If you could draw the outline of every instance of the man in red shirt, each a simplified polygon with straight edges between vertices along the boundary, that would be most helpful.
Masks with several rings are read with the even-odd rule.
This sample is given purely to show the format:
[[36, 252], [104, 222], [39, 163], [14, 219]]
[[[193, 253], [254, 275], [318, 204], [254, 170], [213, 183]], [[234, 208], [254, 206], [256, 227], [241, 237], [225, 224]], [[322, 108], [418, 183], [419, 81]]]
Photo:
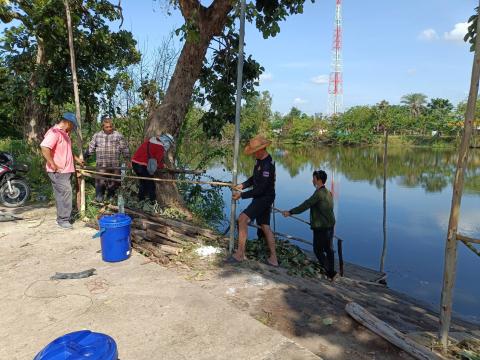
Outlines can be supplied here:
[[[153, 178], [153, 172], [152, 174], [147, 170], [149, 159], [155, 159], [157, 163], [157, 169], [161, 169], [165, 167], [164, 162], [164, 157], [174, 143], [173, 137], [169, 134], [164, 134], [159, 136], [155, 136], [148, 139], [141, 145], [135, 153], [132, 159], [132, 167], [137, 176]], [[150, 180], [139, 180], [139, 187], [138, 198], [141, 202], [147, 198], [153, 202], [156, 200], [155, 182]]]
[[71, 131], [77, 127], [77, 121], [74, 113], [67, 112], [64, 113], [60, 122], [48, 130], [41, 144], [40, 144], [43, 157], [46, 159], [46, 171], [52, 183], [56, 202], [57, 214], [57, 224], [62, 228], [67, 229], [71, 229], [70, 218], [72, 210], [72, 189], [70, 181], [72, 173], [75, 173], [74, 160], [83, 165], [83, 161], [73, 155], [70, 135]]

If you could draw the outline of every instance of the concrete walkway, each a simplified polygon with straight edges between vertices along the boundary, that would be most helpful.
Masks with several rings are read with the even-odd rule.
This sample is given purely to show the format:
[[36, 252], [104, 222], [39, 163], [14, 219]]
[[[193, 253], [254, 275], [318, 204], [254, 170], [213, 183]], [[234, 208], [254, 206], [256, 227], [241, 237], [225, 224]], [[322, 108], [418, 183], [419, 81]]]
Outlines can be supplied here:
[[[279, 360], [320, 359], [312, 353], [230, 305], [224, 299], [216, 297], [196, 284], [188, 282], [172, 271], [152, 263], [146, 263], [146, 258], [136, 253], [127, 261], [119, 263], [106, 263], [101, 260], [99, 240], [91, 240], [94, 230], [76, 224], [75, 230], [62, 230], [55, 226], [53, 209], [41, 208], [19, 214], [26, 220], [0, 223], [0, 359], [31, 359], [47, 344], [59, 336], [72, 331], [87, 329], [108, 334], [117, 341], [120, 360], [187, 359], [274, 359]], [[52, 281], [48, 279], [56, 272], [78, 272], [94, 267], [98, 274], [85, 279]]]

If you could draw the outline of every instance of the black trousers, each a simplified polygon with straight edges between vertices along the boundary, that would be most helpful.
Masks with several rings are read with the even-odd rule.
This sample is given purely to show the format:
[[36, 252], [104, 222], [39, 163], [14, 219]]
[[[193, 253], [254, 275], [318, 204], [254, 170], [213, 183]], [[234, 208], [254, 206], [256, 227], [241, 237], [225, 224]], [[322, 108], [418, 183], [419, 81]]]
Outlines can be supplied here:
[[[95, 182], [96, 196], [96, 200], [102, 202], [106, 191], [108, 196], [106, 197], [111, 198], [115, 195], [116, 191], [120, 186], [120, 181], [110, 181], [106, 179], [96, 179]], [[97, 169], [98, 172], [120, 174], [120, 170], [116, 169], [106, 169]], [[102, 177], [109, 178], [109, 175], [101, 175]], [[118, 177], [112, 177], [115, 179], [121, 179]]]
[[314, 252], [321, 266], [325, 268], [328, 277], [333, 277], [336, 273], [334, 269], [334, 257], [333, 242], [334, 228], [317, 228], [313, 230], [313, 246]]
[[[152, 202], [156, 200], [156, 191], [155, 182], [150, 180], [139, 180], [139, 186], [138, 199], [141, 201], [148, 197], [148, 199]], [[138, 164], [133, 161], [132, 167], [137, 176], [148, 177], [152, 178], [153, 176], [149, 174], [147, 170], [147, 166]]]

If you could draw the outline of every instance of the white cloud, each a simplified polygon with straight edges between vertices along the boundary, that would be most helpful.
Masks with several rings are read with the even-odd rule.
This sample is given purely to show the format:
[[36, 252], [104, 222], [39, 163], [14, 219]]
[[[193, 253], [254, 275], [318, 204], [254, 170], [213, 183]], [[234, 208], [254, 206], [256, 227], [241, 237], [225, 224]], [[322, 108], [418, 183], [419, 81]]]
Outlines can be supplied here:
[[438, 39], [438, 35], [436, 31], [434, 29], [430, 28], [422, 31], [418, 36], [419, 39], [421, 40], [428, 41], [432, 41]]
[[444, 39], [450, 41], [464, 42], [463, 41], [464, 37], [468, 31], [469, 22], [463, 22], [455, 24], [453, 29], [449, 32], [445, 32], [444, 35]]
[[273, 78], [273, 77], [272, 73], [265, 72], [267, 73], [262, 73], [259, 78], [261, 82], [271, 81]]
[[319, 85], [323, 84], [327, 84], [329, 81], [329, 76], [327, 75], [319, 75], [312, 78], [311, 77], [311, 82], [312, 82]]
[[306, 104], [308, 101], [299, 97], [298, 97], [293, 100], [294, 105], [299, 105]]
[[411, 68], [407, 70], [407, 74], [410, 75], [415, 75], [417, 73], [417, 69], [415, 68]]

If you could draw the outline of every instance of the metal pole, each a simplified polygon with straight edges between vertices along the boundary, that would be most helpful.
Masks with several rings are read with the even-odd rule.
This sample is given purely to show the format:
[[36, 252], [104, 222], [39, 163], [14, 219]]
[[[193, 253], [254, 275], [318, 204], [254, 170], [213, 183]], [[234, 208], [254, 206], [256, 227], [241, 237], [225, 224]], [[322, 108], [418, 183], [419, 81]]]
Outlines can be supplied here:
[[[240, 121], [241, 109], [243, 74], [244, 50], [245, 20], [245, 0], [241, 0], [240, 13], [240, 23], [239, 46], [238, 54], [237, 75], [237, 84], [236, 105], [235, 124], [234, 147], [233, 167], [232, 180], [233, 186], [237, 186], [238, 168], [238, 160], [240, 136]], [[229, 252], [232, 253], [234, 248], [236, 215], [236, 201], [232, 199], [231, 203], [230, 226], [230, 231]]]
[[470, 88], [465, 117], [464, 130], [458, 156], [457, 165], [453, 187], [453, 192], [445, 252], [443, 285], [441, 297], [440, 320], [440, 329], [439, 334], [443, 349], [447, 351], [448, 343], [448, 336], [451, 319], [452, 309], [452, 296], [455, 280], [457, 253], [457, 233], [460, 208], [463, 190], [464, 174], [467, 163], [469, 150], [469, 146], [472, 133], [479, 87], [480, 69], [480, 19], [477, 18], [477, 24], [474, 59], [472, 69]]

